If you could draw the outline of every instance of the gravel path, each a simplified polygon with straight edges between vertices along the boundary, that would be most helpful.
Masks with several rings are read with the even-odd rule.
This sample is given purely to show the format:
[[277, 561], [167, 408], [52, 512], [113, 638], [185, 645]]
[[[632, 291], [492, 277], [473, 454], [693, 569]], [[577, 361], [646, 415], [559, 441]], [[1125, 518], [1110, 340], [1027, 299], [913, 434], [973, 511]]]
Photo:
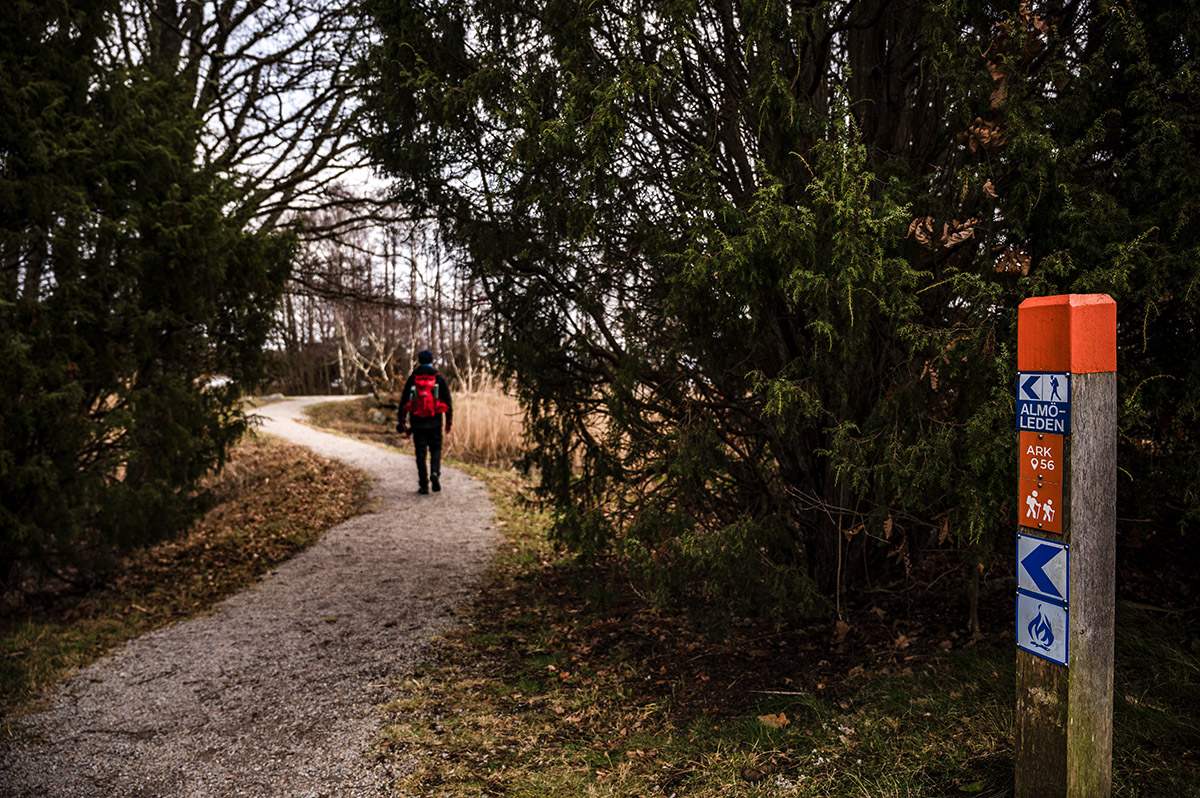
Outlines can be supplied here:
[[19, 719], [24, 735], [18, 743], [0, 744], [0, 796], [172, 796], [374, 796], [386, 793], [390, 773], [366, 755], [380, 720], [376, 707], [388, 699], [387, 682], [411, 672], [434, 635], [452, 623], [452, 608], [469, 599], [492, 549], [491, 508], [483, 487], [458, 471], [443, 467], [442, 493], [418, 496], [413, 458], [295, 424], [307, 399], [265, 406], [263, 429], [368, 472], [374, 478], [374, 511], [335, 527], [310, 549], [271, 572], [260, 583], [220, 604], [213, 613], [142, 636], [64, 683], [44, 711]]

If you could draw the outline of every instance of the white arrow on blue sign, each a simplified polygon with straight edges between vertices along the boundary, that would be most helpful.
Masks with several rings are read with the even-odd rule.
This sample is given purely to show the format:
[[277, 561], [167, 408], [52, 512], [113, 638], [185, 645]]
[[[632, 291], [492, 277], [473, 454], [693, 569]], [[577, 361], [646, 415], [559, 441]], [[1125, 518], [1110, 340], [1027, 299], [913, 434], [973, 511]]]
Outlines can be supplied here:
[[1069, 603], [1069, 550], [1066, 545], [1019, 533], [1017, 537], [1017, 581], [1018, 589], [1038, 597], [1063, 604]]
[[1070, 374], [1062, 372], [1018, 372], [1016, 402], [1017, 410], [1017, 429], [1056, 434], [1070, 434]]

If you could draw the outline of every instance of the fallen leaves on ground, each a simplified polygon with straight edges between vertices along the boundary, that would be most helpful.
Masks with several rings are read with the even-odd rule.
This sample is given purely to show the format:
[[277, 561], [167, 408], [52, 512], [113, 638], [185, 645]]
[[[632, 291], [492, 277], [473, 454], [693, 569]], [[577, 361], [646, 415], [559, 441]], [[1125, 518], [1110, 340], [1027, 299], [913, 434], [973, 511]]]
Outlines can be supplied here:
[[[325, 530], [363, 511], [369, 486], [365, 476], [301, 447], [275, 439], [249, 438], [235, 449], [226, 467], [206, 484], [214, 503], [211, 510], [179, 539], [143, 549], [117, 564], [104, 585], [89, 590], [53, 584], [6, 596], [0, 607], [0, 651], [6, 651], [0, 714], [5, 714], [38, 693], [73, 668], [82, 667], [128, 639], [202, 611], [257, 579], [260, 575], [315, 542]], [[32, 628], [43, 631], [28, 640]]]

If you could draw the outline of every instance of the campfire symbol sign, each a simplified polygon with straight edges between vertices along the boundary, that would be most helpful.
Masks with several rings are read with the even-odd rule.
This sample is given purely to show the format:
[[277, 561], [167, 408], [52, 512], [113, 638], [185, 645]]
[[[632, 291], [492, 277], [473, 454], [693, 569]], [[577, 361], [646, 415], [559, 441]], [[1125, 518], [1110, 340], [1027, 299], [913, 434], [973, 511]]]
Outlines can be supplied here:
[[1016, 618], [1017, 646], [1038, 656], [1064, 666], [1069, 664], [1069, 611], [1066, 604], [1047, 600], [1043, 597], [1031, 595], [1020, 589], [1017, 594]]
[[1042, 612], [1042, 605], [1038, 605], [1038, 615], [1028, 624], [1029, 639], [1030, 645], [1045, 651], [1050, 651], [1054, 644], [1055, 640], [1052, 627]]

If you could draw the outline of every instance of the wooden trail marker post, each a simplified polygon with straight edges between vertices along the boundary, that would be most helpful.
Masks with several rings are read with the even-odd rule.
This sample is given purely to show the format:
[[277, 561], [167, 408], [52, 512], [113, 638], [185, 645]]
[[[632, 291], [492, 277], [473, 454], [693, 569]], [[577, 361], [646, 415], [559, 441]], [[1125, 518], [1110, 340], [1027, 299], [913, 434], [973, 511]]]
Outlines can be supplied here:
[[1018, 333], [1017, 424], [1021, 459], [1018, 498], [1016, 633], [1016, 680], [1017, 684], [1015, 798], [1106, 798], [1111, 795], [1112, 711], [1115, 590], [1116, 398], [1116, 304], [1107, 295], [1063, 295], [1028, 299], [1019, 306]]

